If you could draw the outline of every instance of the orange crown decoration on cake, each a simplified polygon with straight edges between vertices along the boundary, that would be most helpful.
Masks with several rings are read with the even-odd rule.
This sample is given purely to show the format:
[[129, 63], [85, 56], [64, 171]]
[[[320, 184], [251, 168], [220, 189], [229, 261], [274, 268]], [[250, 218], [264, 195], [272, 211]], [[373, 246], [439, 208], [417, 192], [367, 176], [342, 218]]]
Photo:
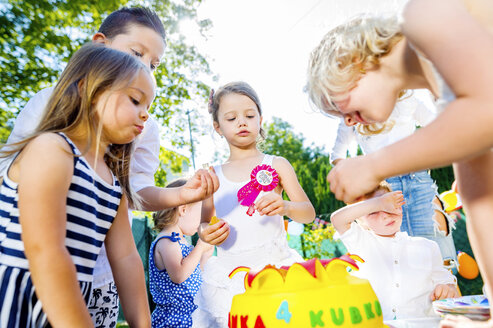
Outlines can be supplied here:
[[245, 293], [234, 296], [229, 316], [228, 327], [232, 328], [333, 327], [351, 327], [380, 328], [384, 327], [380, 304], [368, 280], [358, 278], [349, 274], [347, 268], [358, 270], [357, 261], [364, 262], [356, 255], [344, 255], [340, 257], [328, 260], [313, 259], [286, 267], [277, 268], [269, 265], [257, 273], [246, 267], [239, 267], [231, 272], [230, 278], [240, 272], [247, 272], [244, 282], [245, 286]]

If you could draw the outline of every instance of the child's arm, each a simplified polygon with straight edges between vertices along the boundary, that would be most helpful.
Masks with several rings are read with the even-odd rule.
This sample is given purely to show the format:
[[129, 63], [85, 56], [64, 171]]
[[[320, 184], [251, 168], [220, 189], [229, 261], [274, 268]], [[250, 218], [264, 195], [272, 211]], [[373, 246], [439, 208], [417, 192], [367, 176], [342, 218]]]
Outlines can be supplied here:
[[214, 224], [210, 225], [209, 223], [211, 219], [215, 214], [215, 212], [213, 196], [210, 197], [202, 201], [201, 218], [201, 223], [198, 229], [198, 234], [201, 240], [212, 245], [220, 245], [226, 240], [229, 235], [230, 230], [229, 226], [226, 221], [221, 220]]
[[217, 177], [213, 171], [201, 170], [197, 171], [193, 177], [184, 186], [177, 188], [163, 188], [155, 186], [154, 181], [154, 175], [160, 164], [159, 158], [160, 146], [159, 126], [154, 118], [150, 117], [145, 124], [144, 133], [137, 139], [135, 144], [136, 148], [131, 162], [130, 173], [130, 181], [132, 189], [136, 191], [142, 199], [141, 210], [148, 211], [156, 211], [202, 200], [212, 194], [218, 187], [219, 183]]
[[342, 234], [349, 230], [352, 222], [363, 216], [374, 212], [383, 211], [393, 213], [400, 211], [404, 201], [404, 198], [401, 191], [397, 191], [393, 192], [387, 193], [379, 197], [372, 198], [346, 206], [332, 213], [331, 217], [331, 221], [336, 231]]
[[329, 175], [331, 187], [337, 198], [348, 202], [375, 188], [379, 182], [385, 178], [414, 171], [446, 165], [484, 152], [493, 146], [493, 118], [491, 107], [493, 96], [491, 89], [493, 82], [493, 69], [490, 62], [493, 57], [493, 38], [484, 25], [493, 22], [492, 9], [483, 10], [484, 15], [489, 18], [482, 22], [483, 27], [469, 14], [460, 0], [413, 0], [407, 5], [404, 15], [403, 31], [410, 42], [431, 60], [457, 97], [455, 101], [451, 102], [435, 120], [425, 127], [418, 130], [413, 135], [369, 155], [345, 160], [338, 164]]
[[430, 250], [432, 262], [432, 272], [431, 276], [433, 283], [435, 287], [433, 291], [430, 295], [431, 301], [448, 298], [455, 297], [459, 297], [459, 294], [456, 283], [456, 279], [454, 275], [444, 267], [443, 260], [440, 250], [437, 243], [433, 241], [427, 241], [430, 245]]
[[310, 201], [298, 181], [295, 171], [289, 162], [285, 159], [281, 157], [276, 157], [273, 164], [278, 172], [280, 180], [280, 184], [288, 196], [290, 201], [283, 200], [281, 195], [275, 192], [271, 192], [267, 193], [257, 201], [255, 203], [255, 209], [258, 210], [261, 215], [276, 215], [287, 216], [295, 221], [302, 223], [309, 223], [313, 221], [315, 217], [315, 211]]
[[66, 229], [66, 200], [73, 172], [73, 157], [70, 147], [59, 135], [46, 133], [32, 140], [20, 154], [18, 158], [19, 203], [20, 221], [22, 228], [22, 237], [33, 283], [38, 297], [43, 305], [43, 309], [53, 327], [91, 327], [92, 323], [77, 280], [75, 266], [65, 245]]
[[117, 214], [111, 227], [107, 234], [105, 241], [108, 257], [121, 301], [123, 312], [127, 321], [131, 327], [150, 327], [151, 323], [150, 310], [148, 303], [143, 265], [136, 248], [128, 218], [128, 203], [126, 197], [123, 196], [119, 206]]
[[164, 268], [158, 268], [161, 269], [166, 269], [170, 278], [174, 283], [179, 284], [185, 281], [193, 272], [199, 263], [203, 254], [209, 251], [213, 246], [199, 239], [196, 245], [187, 257], [183, 258], [180, 245], [176, 242], [172, 242], [170, 239], [163, 238], [157, 242], [155, 249], [155, 254], [151, 254], [151, 256], [159, 257], [164, 264]]
[[[403, 31], [411, 44], [424, 53], [433, 63], [457, 97], [430, 125], [417, 131], [411, 138], [393, 148], [393, 161], [385, 166], [395, 166], [392, 170], [384, 168], [391, 175], [406, 173], [410, 171], [441, 166], [482, 152], [491, 148], [493, 144], [493, 132], [491, 128], [493, 121], [491, 106], [493, 99], [491, 88], [493, 81], [493, 70], [490, 65], [493, 54], [493, 34], [487, 30], [488, 26], [482, 25], [468, 12], [462, 0], [438, 0], [432, 1], [414, 0], [409, 2], [404, 13]], [[493, 23], [493, 8], [490, 1], [490, 9], [484, 8], [484, 15], [488, 15], [489, 25]]]
[[143, 198], [142, 210], [149, 211], [156, 211], [202, 200], [212, 195], [219, 188], [219, 181], [214, 171], [201, 169], [196, 172], [193, 177], [188, 180], [186, 184], [180, 187], [172, 188], [162, 188], [154, 186], [148, 186], [138, 191], [138, 194]]
[[[211, 248], [203, 253], [200, 259], [200, 262], [201, 270], [204, 270], [205, 266], [205, 265], [211, 256], [213, 255], [214, 251], [214, 247], [211, 247]], [[197, 243], [200, 241], [200, 242], [204, 242], [200, 239], [199, 240]]]
[[340, 118], [338, 127], [337, 132], [336, 140], [333, 147], [330, 152], [330, 161], [334, 166], [341, 160], [346, 158], [349, 146], [352, 142], [356, 140], [356, 138], [352, 127], [348, 127], [345, 123], [343, 118]]

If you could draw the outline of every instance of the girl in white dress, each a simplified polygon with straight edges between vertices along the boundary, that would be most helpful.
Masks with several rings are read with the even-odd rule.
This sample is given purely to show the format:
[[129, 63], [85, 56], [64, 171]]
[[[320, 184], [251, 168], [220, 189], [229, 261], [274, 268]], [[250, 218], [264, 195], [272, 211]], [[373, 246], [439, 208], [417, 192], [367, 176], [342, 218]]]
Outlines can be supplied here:
[[[261, 127], [262, 120], [260, 103], [256, 92], [245, 82], [232, 82], [220, 88], [216, 94], [211, 95], [210, 108], [216, 132], [227, 140], [230, 150], [230, 155], [227, 161], [221, 165], [214, 167], [220, 182], [219, 190], [211, 197], [203, 201], [202, 210], [202, 222], [198, 233], [204, 241], [217, 245], [217, 257], [212, 257], [206, 264], [203, 274], [203, 285], [196, 298], [198, 308], [193, 317], [194, 327], [228, 327], [228, 315], [234, 295], [244, 292], [244, 275], [236, 274], [232, 279], [228, 277], [232, 270], [240, 266], [249, 267], [253, 270], [258, 270], [269, 264], [277, 266], [288, 265], [304, 260], [296, 251], [288, 247], [283, 222], [283, 215], [301, 223], [311, 223], [316, 215], [314, 209], [299, 183], [291, 165], [285, 158], [264, 154], [256, 147], [259, 134], [263, 134]], [[257, 169], [264, 172], [268, 180], [262, 181], [262, 172], [256, 175], [259, 183], [274, 189], [266, 192], [262, 191], [257, 198], [253, 193], [251, 206], [246, 202], [241, 205], [238, 199], [238, 191], [251, 182], [251, 173]], [[221, 220], [211, 226], [209, 222], [214, 214]], [[290, 200], [283, 200], [282, 195], [283, 189]], [[279, 184], [274, 188], [277, 178]]]

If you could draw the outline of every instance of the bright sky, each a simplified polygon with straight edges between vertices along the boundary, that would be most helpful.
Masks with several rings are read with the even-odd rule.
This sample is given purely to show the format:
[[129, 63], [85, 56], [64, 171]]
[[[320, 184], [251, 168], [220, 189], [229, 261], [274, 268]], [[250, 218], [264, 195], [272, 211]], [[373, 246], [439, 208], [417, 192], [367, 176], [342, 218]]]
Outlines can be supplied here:
[[[315, 111], [308, 103], [308, 96], [302, 91], [306, 81], [306, 70], [310, 53], [329, 29], [358, 14], [366, 12], [390, 13], [401, 9], [407, 0], [213, 0], [204, 0], [197, 13], [200, 19], [208, 18], [212, 20], [213, 26], [206, 41], [199, 37], [190, 24], [185, 23], [181, 25], [181, 31], [187, 36], [188, 42], [197, 46], [200, 52], [208, 56], [212, 71], [219, 76], [219, 81], [212, 84], [215, 88], [230, 81], [241, 80], [248, 82], [258, 92], [264, 111], [264, 120], [270, 121], [271, 117], [277, 116], [293, 125], [296, 132], [304, 135], [309, 144], [313, 142], [319, 146], [324, 146], [327, 152], [332, 146], [335, 139], [337, 122]], [[227, 151], [227, 146], [217, 135], [213, 137], [211, 121], [210, 135], [200, 138], [200, 145], [196, 146], [196, 164], [199, 169], [203, 163], [211, 163], [214, 150], [218, 148]], [[206, 106], [197, 110], [207, 118]]]

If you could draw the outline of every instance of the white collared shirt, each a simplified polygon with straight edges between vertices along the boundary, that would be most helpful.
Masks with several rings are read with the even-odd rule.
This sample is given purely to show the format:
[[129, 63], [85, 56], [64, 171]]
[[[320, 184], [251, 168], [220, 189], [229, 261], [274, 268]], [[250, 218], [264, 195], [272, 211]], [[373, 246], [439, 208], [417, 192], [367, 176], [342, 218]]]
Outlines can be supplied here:
[[414, 133], [416, 126], [425, 126], [436, 117], [436, 109], [427, 106], [415, 96], [411, 95], [410, 97], [397, 102], [389, 119], [395, 122], [391, 130], [374, 135], [362, 135], [355, 130], [355, 127], [349, 127], [345, 125], [343, 119], [340, 120], [338, 127], [336, 140], [333, 147], [330, 152], [330, 162], [339, 159], [345, 159], [347, 156], [347, 152], [351, 144], [355, 141], [357, 142], [364, 154], [370, 154], [384, 147], [394, 143]]
[[380, 302], [384, 320], [388, 320], [424, 317], [433, 315], [430, 296], [437, 284], [452, 284], [456, 283], [455, 277], [445, 269], [438, 245], [433, 241], [419, 237], [411, 237], [405, 232], [399, 232], [393, 237], [383, 237], [375, 235], [372, 231], [365, 230], [357, 223], [353, 222], [350, 229], [341, 235], [336, 233], [335, 238], [340, 238], [350, 253], [360, 256], [366, 263], [358, 263], [360, 270], [351, 272], [354, 275], [369, 280]]

